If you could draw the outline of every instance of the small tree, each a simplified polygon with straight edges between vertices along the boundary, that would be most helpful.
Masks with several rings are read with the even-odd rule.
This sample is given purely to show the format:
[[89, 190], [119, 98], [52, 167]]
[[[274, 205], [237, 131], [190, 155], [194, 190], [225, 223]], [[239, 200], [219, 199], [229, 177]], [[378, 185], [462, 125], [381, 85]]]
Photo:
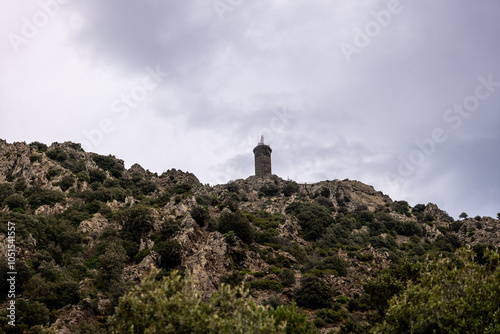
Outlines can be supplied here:
[[3, 203], [8, 206], [10, 210], [18, 209], [22, 210], [26, 210], [27, 201], [22, 195], [18, 194], [14, 194], [6, 198]]
[[191, 216], [201, 228], [202, 227], [204, 226], [209, 217], [209, 213], [208, 212], [203, 206], [197, 205], [191, 210]]
[[300, 288], [296, 290], [295, 295], [295, 299], [298, 305], [312, 309], [327, 308], [332, 306], [333, 302], [333, 291], [328, 284], [321, 279], [315, 276], [304, 276], [301, 280], [301, 284]]
[[468, 214], [464, 212], [462, 212], [459, 216], [460, 219], [466, 219], [468, 218]]
[[293, 194], [299, 191], [299, 185], [294, 181], [287, 183], [283, 188], [283, 192], [286, 197], [290, 197]]
[[469, 249], [459, 249], [454, 259], [448, 258], [441, 258], [427, 262], [419, 280], [409, 283], [402, 293], [391, 300], [383, 323], [376, 327], [373, 333], [400, 333], [404, 332], [425, 333], [500, 333], [500, 291], [499, 287], [500, 275], [500, 268], [498, 264], [500, 256], [497, 252], [488, 251], [483, 265], [475, 261], [476, 254]]
[[159, 254], [161, 258], [158, 264], [164, 269], [169, 270], [173, 269], [181, 264], [182, 260], [181, 255], [181, 246], [177, 240], [170, 239], [172, 240], [163, 241], [158, 243], [154, 245], [153, 249]]
[[195, 280], [188, 274], [184, 278], [176, 271], [158, 281], [155, 279], [160, 271], [153, 269], [150, 273], [146, 274], [141, 283], [120, 299], [114, 315], [108, 318], [111, 328], [111, 333], [246, 333], [317, 333], [305, 320], [305, 315], [299, 313], [294, 304], [290, 307], [279, 306], [274, 310], [256, 304], [251, 298], [248, 291], [241, 286], [234, 288], [224, 284], [205, 302], [201, 297], [201, 293], [195, 290]]
[[122, 228], [122, 233], [124, 237], [135, 242], [139, 242], [141, 237], [143, 237], [153, 226], [154, 218], [147, 207], [145, 207], [138, 205], [136, 205], [129, 208], [123, 209], [119, 211], [115, 214], [114, 219]]
[[224, 234], [232, 231], [244, 242], [248, 244], [252, 243], [254, 239], [255, 235], [255, 230], [248, 221], [248, 220], [239, 213], [235, 213], [223, 212], [220, 218], [218, 225], [218, 231]]

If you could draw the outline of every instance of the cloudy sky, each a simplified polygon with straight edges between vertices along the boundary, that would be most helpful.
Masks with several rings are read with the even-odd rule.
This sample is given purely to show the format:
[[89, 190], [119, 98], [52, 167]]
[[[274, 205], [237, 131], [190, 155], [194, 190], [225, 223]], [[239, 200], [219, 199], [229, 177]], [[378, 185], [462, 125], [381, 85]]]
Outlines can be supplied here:
[[32, 1], [2, 0], [0, 7], [0, 138], [10, 141], [80, 142], [86, 150], [122, 158], [128, 168], [135, 162], [158, 174], [171, 168], [192, 172], [204, 183], [216, 184], [253, 175], [253, 149], [262, 134], [273, 149], [273, 174], [308, 183], [349, 178], [370, 184], [397, 200], [407, 200], [411, 205], [433, 202], [456, 218], [462, 213], [494, 216], [500, 211], [500, 3], [496, 0], [419, 1], [277, 0], [119, 0], [98, 1], [48, 0]]

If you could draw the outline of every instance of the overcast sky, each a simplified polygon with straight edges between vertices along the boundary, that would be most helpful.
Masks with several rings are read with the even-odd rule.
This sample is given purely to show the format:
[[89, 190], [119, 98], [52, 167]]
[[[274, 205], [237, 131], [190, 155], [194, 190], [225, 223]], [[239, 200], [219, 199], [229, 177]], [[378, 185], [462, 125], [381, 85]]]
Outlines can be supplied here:
[[233, 0], [119, 0], [98, 1], [50, 0], [31, 1], [3, 0], [0, 5], [0, 138], [10, 141], [80, 142], [87, 151], [114, 155], [124, 160], [127, 168], [136, 163], [158, 174], [172, 168], [194, 173], [203, 183], [218, 184], [254, 174], [252, 150], [262, 135], [272, 148], [273, 172], [281, 177], [309, 183], [325, 180], [352, 178], [368, 184], [398, 200], [407, 200], [411, 205], [433, 202], [456, 218], [462, 213], [494, 216], [500, 211], [500, 2], [496, 0], [419, 1]]

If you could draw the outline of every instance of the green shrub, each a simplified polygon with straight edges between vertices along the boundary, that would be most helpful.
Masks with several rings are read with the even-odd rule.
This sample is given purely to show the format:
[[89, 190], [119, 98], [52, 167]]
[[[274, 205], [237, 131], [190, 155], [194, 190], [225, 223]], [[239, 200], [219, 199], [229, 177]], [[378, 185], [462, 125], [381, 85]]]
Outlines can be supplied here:
[[296, 282], [295, 274], [293, 270], [289, 269], [285, 269], [278, 275], [280, 279], [283, 286], [288, 287], [294, 285]]
[[222, 275], [220, 279], [221, 283], [227, 284], [233, 287], [239, 286], [243, 281], [244, 275], [236, 271], [230, 274], [226, 274]]
[[413, 221], [410, 221], [406, 222], [401, 222], [397, 224], [395, 229], [396, 231], [399, 235], [410, 236], [416, 235], [420, 237], [423, 236], [424, 232], [422, 228], [417, 222]]
[[330, 324], [332, 324], [340, 322], [347, 318], [348, 314], [345, 310], [342, 309], [336, 310], [324, 308], [323, 309], [319, 309], [315, 314], [317, 319], [321, 319], [325, 321], [325, 323]]
[[159, 235], [156, 240], [155, 238], [155, 243], [158, 242], [167, 240], [173, 237], [180, 229], [180, 223], [179, 221], [175, 221], [172, 219], [168, 219], [161, 227], [160, 232], [159, 230]]
[[49, 281], [43, 278], [40, 274], [36, 274], [26, 283], [25, 290], [25, 295], [32, 301], [43, 303], [48, 309], [55, 310], [61, 308], [69, 304], [77, 304], [79, 301], [79, 286], [78, 282], [74, 281], [67, 277], [62, 277], [56, 281]]
[[305, 239], [310, 240], [316, 240], [322, 236], [329, 225], [333, 223], [333, 218], [330, 211], [324, 207], [314, 202], [309, 203], [293, 202], [285, 209], [286, 213], [295, 215], [297, 217], [299, 224], [303, 230]]
[[265, 259], [268, 264], [276, 266], [280, 268], [290, 268], [291, 266], [291, 261], [287, 257], [282, 254], [280, 254], [276, 255], [272, 253]]
[[299, 190], [299, 185], [294, 181], [290, 181], [292, 182], [288, 182], [283, 188], [283, 194], [287, 197], [289, 197], [295, 193], [297, 193]]
[[283, 288], [282, 284], [279, 282], [275, 280], [271, 279], [258, 279], [260, 280], [255, 280], [250, 282], [250, 286], [252, 289], [263, 290], [271, 290], [276, 292], [280, 292]]
[[418, 204], [414, 206], [412, 210], [413, 213], [423, 213], [424, 209], [425, 211], [426, 205], [424, 204]]
[[90, 218], [91, 217], [91, 213], [89, 212], [89, 208], [88, 206], [81, 203], [75, 203], [70, 206], [63, 212], [62, 217], [70, 222], [73, 226], [77, 226], [81, 222]]
[[113, 220], [119, 224], [122, 228], [122, 235], [126, 238], [132, 241], [137, 242], [151, 230], [153, 226], [154, 219], [148, 208], [138, 205], [136, 205], [131, 207], [119, 210], [113, 217]]
[[279, 306], [275, 310], [271, 310], [267, 307], [257, 305], [249, 296], [249, 292], [241, 287], [233, 288], [223, 284], [220, 289], [211, 295], [207, 301], [203, 301], [199, 292], [194, 289], [194, 280], [188, 275], [183, 279], [178, 272], [174, 272], [158, 281], [154, 278], [159, 274], [158, 270], [153, 270], [144, 277], [140, 285], [135, 287], [126, 295], [121, 298], [113, 316], [108, 319], [110, 326], [111, 333], [239, 333], [314, 333], [307, 323], [304, 315], [300, 314], [294, 305], [290, 307]]
[[322, 196], [317, 196], [315, 200], [319, 205], [321, 205], [330, 210], [331, 209], [333, 208], [333, 204], [330, 199]]
[[69, 157], [68, 153], [63, 149], [61, 148], [56, 148], [46, 152], [47, 157], [53, 160], [55, 160], [61, 162], [65, 161], [70, 158]]
[[282, 270], [274, 266], [270, 266], [268, 269], [269, 274], [280, 275], [282, 271]]
[[0, 203], [4, 201], [5, 199], [15, 193], [15, 192], [13, 188], [10, 184], [6, 183], [2, 183], [4, 184], [0, 184]]
[[125, 168], [123, 162], [117, 159], [113, 156], [112, 155], [106, 156], [95, 154], [92, 155], [92, 160], [102, 169], [106, 171], [109, 171], [112, 176], [118, 178], [122, 177], [122, 173]]
[[206, 221], [208, 220], [209, 216], [208, 212], [203, 206], [197, 205], [191, 210], [191, 217], [195, 220], [197, 224], [201, 227], [205, 226]]
[[67, 175], [63, 177], [61, 181], [55, 184], [55, 185], [60, 187], [62, 191], [65, 191], [72, 187], [74, 185], [75, 179], [72, 175]]
[[224, 234], [233, 231], [243, 242], [248, 243], [253, 242], [255, 235], [255, 231], [248, 221], [239, 213], [235, 213], [223, 212], [219, 220], [218, 227], [217, 226], [218, 231]]
[[89, 269], [96, 269], [97, 267], [98, 262], [98, 258], [97, 256], [93, 256], [93, 257], [88, 258], [84, 261], [84, 265]]
[[326, 269], [332, 270], [336, 272], [338, 276], [345, 276], [347, 273], [348, 266], [348, 262], [342, 259], [341, 259], [337, 256], [330, 256], [321, 261], [321, 262], [319, 266], [319, 269], [324, 270], [328, 270]]
[[497, 264], [500, 259], [500, 255], [496, 252], [489, 252], [487, 263], [482, 265], [474, 261], [475, 253], [468, 249], [457, 250], [455, 259], [443, 258], [427, 261], [418, 282], [411, 283], [397, 296], [391, 300], [384, 322], [374, 329], [374, 333], [428, 332], [441, 333], [500, 333], [499, 313], [500, 305], [500, 289], [498, 288], [500, 279], [500, 268]]
[[349, 298], [343, 295], [338, 297], [337, 296], [336, 300], [338, 303], [343, 304], [348, 304], [349, 300]]
[[393, 210], [401, 214], [409, 214], [409, 211], [410, 207], [407, 201], [395, 201], [393, 204]]
[[268, 184], [270, 185], [265, 185], [260, 188], [260, 192], [264, 194], [266, 196], [277, 196], [280, 192], [280, 188], [277, 186], [273, 184]]
[[315, 318], [313, 322], [314, 326], [318, 328], [322, 328], [327, 326], [328, 324], [324, 319], [320, 318]]
[[252, 274], [253, 276], [258, 278], [262, 278], [266, 276], [266, 273], [263, 271], [256, 271], [258, 272], [253, 272]]
[[239, 187], [235, 182], [231, 182], [226, 185], [226, 188], [229, 193], [234, 193], [238, 194], [239, 192]]
[[339, 331], [339, 334], [368, 334], [369, 332], [369, 328], [371, 327], [369, 324], [356, 322], [352, 319], [348, 319], [341, 327]]
[[101, 183], [103, 183], [106, 178], [106, 173], [99, 169], [89, 169], [88, 172], [89, 178], [89, 182], [92, 183], [96, 182]]
[[176, 186], [174, 191], [176, 195], [177, 194], [182, 194], [190, 192], [192, 188], [192, 185], [188, 183], [183, 183], [181, 184]]
[[65, 200], [65, 196], [62, 192], [43, 188], [39, 187], [32, 187], [25, 192], [28, 197], [28, 202], [30, 206], [36, 209], [40, 206], [44, 205], [48, 205], [52, 206]]
[[141, 251], [138, 252], [134, 257], [134, 262], [136, 263], [140, 263], [146, 256], [150, 254], [151, 250], [146, 248]]
[[286, 326], [283, 332], [289, 334], [295, 333], [308, 334], [315, 334], [319, 333], [313, 326], [306, 321], [306, 315], [298, 310], [296, 305], [294, 302], [289, 306], [279, 306], [269, 312], [275, 320], [279, 323], [286, 323]]
[[369, 222], [367, 225], [370, 235], [371, 236], [377, 236], [383, 233], [388, 232], [388, 230], [384, 222], [377, 220], [376, 220]]
[[52, 167], [49, 168], [46, 174], [46, 178], [49, 180], [50, 180], [54, 177], [61, 174], [64, 171], [61, 168], [52, 166], [54, 167]]
[[48, 147], [47, 145], [36, 141], [29, 144], [29, 146], [30, 148], [35, 149], [38, 153], [42, 153], [47, 151]]
[[360, 261], [365, 262], [372, 261], [374, 257], [373, 254], [369, 253], [362, 254], [362, 253], [357, 252], [356, 254], [356, 258]]
[[317, 277], [313, 276], [303, 276], [301, 280], [300, 288], [295, 291], [295, 300], [299, 306], [300, 306], [312, 309], [327, 308], [332, 306], [333, 302], [333, 295], [334, 291], [330, 287], [330, 286], [321, 279]]
[[8, 206], [10, 210], [19, 209], [24, 210], [26, 209], [27, 201], [22, 195], [18, 194], [13, 194], [6, 198], [3, 202], [3, 204]]
[[462, 245], [458, 237], [454, 234], [448, 234], [446, 235], [439, 235], [434, 241], [433, 246], [439, 250], [440, 251], [453, 252]]
[[375, 219], [375, 215], [373, 212], [366, 210], [362, 210], [356, 213], [356, 215], [357, 220], [358, 220], [363, 224], [361, 225], [365, 225], [371, 222]]
[[459, 232], [460, 229], [463, 224], [463, 222], [459, 221], [455, 221], [450, 224], [450, 231], [455, 232], [455, 233]]
[[98, 272], [98, 276], [97, 280], [99, 288], [107, 288], [112, 281], [120, 281], [122, 272], [127, 259], [126, 251], [124, 247], [119, 243], [110, 242], [106, 245], [106, 249], [103, 254], [99, 255], [97, 265]]
[[181, 264], [181, 246], [177, 240], [169, 240], [158, 243], [154, 245], [153, 250], [157, 252], [160, 256], [159, 265], [162, 268], [166, 270], [170, 270], [175, 268]]
[[17, 179], [14, 184], [14, 190], [17, 192], [24, 192], [27, 188], [28, 187], [26, 181], [27, 180], [23, 177], [21, 177]]
[[420, 265], [409, 261], [405, 257], [398, 265], [388, 269], [383, 269], [378, 272], [376, 277], [363, 284], [364, 294], [357, 300], [353, 299], [349, 301], [349, 310], [357, 308], [359, 309], [370, 308], [378, 311], [379, 316], [383, 317], [389, 304], [389, 300], [395, 295], [399, 293], [404, 288], [408, 281], [414, 281], [418, 279], [420, 274]]
[[82, 192], [79, 196], [85, 200], [87, 202], [98, 201], [104, 203], [105, 203], [114, 199], [114, 193], [112, 190], [108, 189], [98, 189], [93, 191], [91, 190], [86, 190]]
[[3, 311], [0, 315], [0, 327], [8, 330], [4, 333], [34, 333], [34, 331], [27, 331], [38, 325], [44, 325], [48, 324], [50, 320], [48, 308], [42, 303], [35, 301], [27, 301], [23, 299], [17, 299], [15, 305], [15, 317], [16, 315], [15, 328], [7, 324], [11, 320], [5, 316], [7, 312]]
[[148, 180], [142, 180], [137, 183], [137, 186], [142, 193], [142, 194], [147, 195], [149, 195], [153, 193], [158, 190], [158, 189], [157, 185], [153, 182]]
[[268, 298], [264, 300], [262, 304], [265, 306], [268, 306], [272, 308], [273, 309], [275, 309], [280, 306], [284, 305], [284, 301], [283, 300], [278, 294], [274, 293], [272, 293]]

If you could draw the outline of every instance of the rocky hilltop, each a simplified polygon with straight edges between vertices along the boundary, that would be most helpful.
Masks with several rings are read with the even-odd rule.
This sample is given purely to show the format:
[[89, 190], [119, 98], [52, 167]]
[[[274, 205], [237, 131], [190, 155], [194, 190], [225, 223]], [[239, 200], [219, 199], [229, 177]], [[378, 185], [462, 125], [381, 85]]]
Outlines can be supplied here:
[[[488, 217], [477, 217], [456, 221], [432, 203], [411, 206], [405, 201], [394, 201], [390, 197], [359, 181], [345, 180], [324, 181], [312, 184], [301, 184], [275, 176], [265, 177], [252, 176], [216, 186], [202, 185], [195, 175], [172, 168], [158, 176], [136, 164], [126, 170], [122, 159], [86, 152], [76, 143], [54, 143], [49, 146], [39, 143], [9, 143], [0, 139], [0, 265], [2, 274], [7, 273], [7, 222], [16, 223], [17, 311], [25, 315], [18, 329], [35, 333], [43, 327], [62, 333], [83, 332], [87, 329], [105, 331], [106, 317], [112, 314], [120, 296], [140, 282], [141, 276], [153, 266], [160, 268], [164, 274], [173, 269], [192, 272], [199, 289], [206, 298], [224, 283], [233, 285], [246, 284], [256, 302], [273, 306], [295, 302], [307, 313], [310, 321], [321, 331], [346, 328], [346, 324], [369, 325], [377, 311], [369, 302], [375, 300], [369, 285], [378, 272], [427, 257], [450, 253], [462, 245], [480, 248], [500, 246], [499, 220]], [[305, 277], [314, 277], [332, 293], [325, 302], [304, 298]], [[5, 277], [0, 284], [0, 301], [5, 302], [8, 288]]]

